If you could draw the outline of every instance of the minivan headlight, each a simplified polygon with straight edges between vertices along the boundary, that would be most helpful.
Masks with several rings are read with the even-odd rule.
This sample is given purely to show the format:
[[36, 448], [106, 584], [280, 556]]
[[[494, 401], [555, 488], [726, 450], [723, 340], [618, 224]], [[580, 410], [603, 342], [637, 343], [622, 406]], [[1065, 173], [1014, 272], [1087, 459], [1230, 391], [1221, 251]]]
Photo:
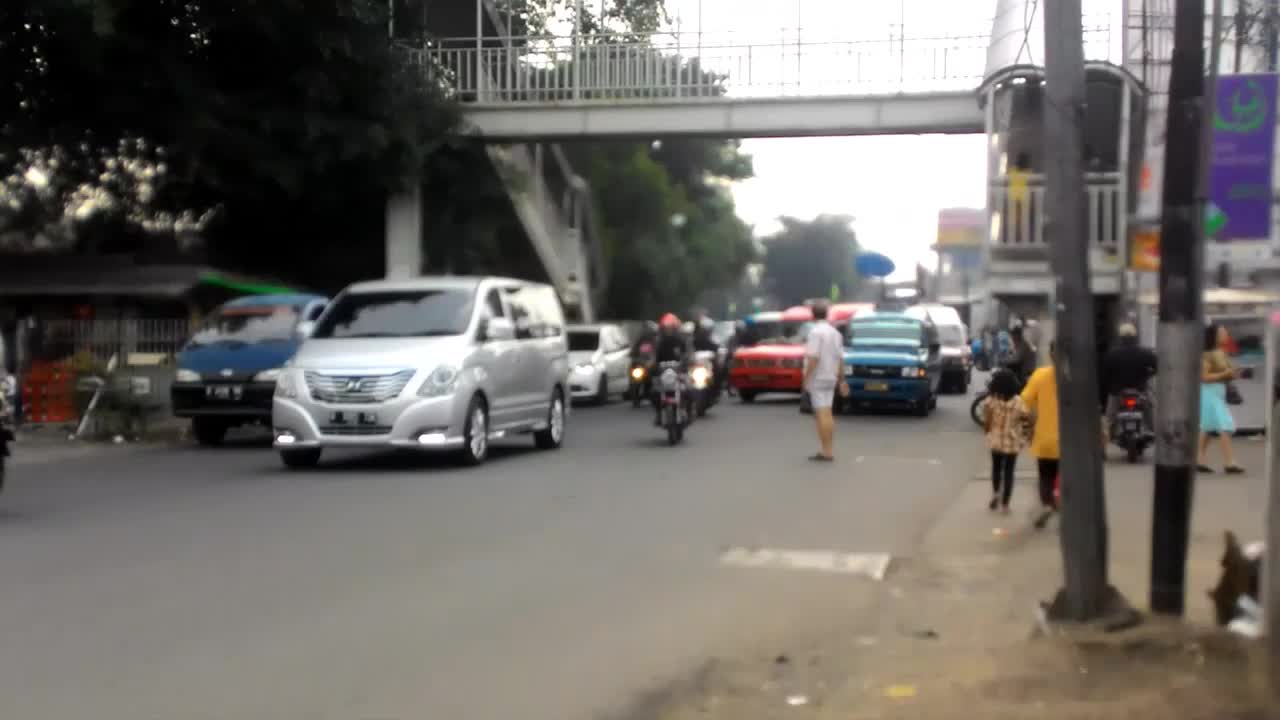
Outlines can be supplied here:
[[269, 382], [277, 382], [281, 375], [282, 369], [280, 368], [274, 368], [259, 372], [253, 378], [255, 382], [260, 382], [264, 383]]
[[183, 383], [199, 382], [202, 379], [199, 373], [188, 369], [178, 369], [175, 374], [175, 381]]
[[920, 367], [904, 367], [902, 370], [902, 376], [908, 378], [918, 378], [925, 377], [926, 373], [925, 369]]
[[452, 391], [459, 377], [458, 369], [450, 365], [441, 365], [431, 372], [418, 390], [418, 395], [424, 397], [435, 397], [447, 394]]
[[277, 371], [277, 375], [274, 393], [276, 397], [293, 398], [297, 398], [297, 386], [294, 374], [284, 373]]

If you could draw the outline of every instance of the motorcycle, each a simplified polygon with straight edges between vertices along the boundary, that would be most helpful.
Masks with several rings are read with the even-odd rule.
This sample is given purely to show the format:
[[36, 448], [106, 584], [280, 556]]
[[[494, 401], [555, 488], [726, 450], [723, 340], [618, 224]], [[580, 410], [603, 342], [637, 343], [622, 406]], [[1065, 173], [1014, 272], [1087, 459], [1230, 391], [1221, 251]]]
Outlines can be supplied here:
[[685, 429], [692, 423], [693, 416], [690, 410], [687, 378], [679, 371], [679, 363], [666, 362], [659, 365], [656, 385], [658, 389], [655, 395], [660, 405], [660, 425], [667, 432], [668, 444], [673, 446], [679, 444], [683, 439]]
[[652, 394], [651, 371], [653, 364], [653, 349], [651, 343], [644, 343], [635, 357], [633, 357], [629, 373], [629, 386], [628, 390], [633, 406], [637, 408]]
[[1129, 463], [1139, 462], [1147, 447], [1154, 441], [1154, 434], [1147, 425], [1146, 418], [1148, 401], [1145, 395], [1139, 391], [1130, 389], [1119, 393], [1116, 399], [1118, 404], [1110, 425], [1109, 434], [1112, 443], [1125, 451]]
[[694, 395], [694, 404], [698, 417], [704, 417], [710, 407], [718, 403], [720, 392], [719, 378], [716, 368], [716, 353], [708, 351], [694, 352], [689, 377]]

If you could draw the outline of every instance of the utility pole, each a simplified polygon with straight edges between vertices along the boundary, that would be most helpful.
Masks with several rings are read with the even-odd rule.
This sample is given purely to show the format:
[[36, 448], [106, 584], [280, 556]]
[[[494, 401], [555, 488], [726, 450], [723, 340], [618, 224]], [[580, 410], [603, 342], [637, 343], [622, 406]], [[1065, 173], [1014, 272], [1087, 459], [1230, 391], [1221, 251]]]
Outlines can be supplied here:
[[1157, 376], [1157, 422], [1153, 509], [1150, 608], [1157, 613], [1179, 616], [1185, 612], [1186, 568], [1198, 438], [1200, 363], [1203, 347], [1204, 222], [1211, 134], [1203, 118], [1212, 118], [1213, 104], [1212, 86], [1217, 74], [1222, 0], [1215, 0], [1211, 34], [1210, 92], [1206, 101], [1204, 38], [1205, 0], [1180, 0], [1176, 7], [1166, 138], [1166, 148], [1199, 148], [1199, 152], [1166, 152], [1162, 202], [1157, 348], [1160, 370]]
[[1065, 588], [1053, 606], [1054, 619], [1080, 621], [1098, 619], [1107, 612], [1112, 591], [1108, 583], [1108, 538], [1102, 477], [1102, 456], [1093, 301], [1090, 285], [1089, 235], [1083, 166], [1083, 115], [1085, 111], [1085, 81], [1080, 0], [1056, 0], [1044, 4], [1045, 57], [1044, 144], [1046, 155], [1046, 231], [1057, 286], [1051, 297], [1056, 306], [1056, 373], [1061, 451], [1062, 503], [1061, 541], [1065, 572]]

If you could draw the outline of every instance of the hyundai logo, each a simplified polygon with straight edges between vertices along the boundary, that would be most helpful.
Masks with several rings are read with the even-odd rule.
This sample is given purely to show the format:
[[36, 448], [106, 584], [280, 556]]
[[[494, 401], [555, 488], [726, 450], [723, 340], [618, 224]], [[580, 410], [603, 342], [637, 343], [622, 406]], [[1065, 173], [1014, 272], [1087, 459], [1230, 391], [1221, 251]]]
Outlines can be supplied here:
[[345, 391], [352, 393], [362, 392], [364, 390], [363, 381], [357, 378], [347, 379], [345, 386]]

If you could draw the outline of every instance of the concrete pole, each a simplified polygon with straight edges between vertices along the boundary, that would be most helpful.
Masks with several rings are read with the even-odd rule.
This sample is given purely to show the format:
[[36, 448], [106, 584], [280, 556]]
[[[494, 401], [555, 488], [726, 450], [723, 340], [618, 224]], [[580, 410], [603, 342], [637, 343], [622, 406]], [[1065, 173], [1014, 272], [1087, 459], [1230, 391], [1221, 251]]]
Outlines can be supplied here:
[[1266, 431], [1268, 450], [1267, 463], [1268, 487], [1265, 524], [1266, 534], [1261, 604], [1264, 609], [1268, 661], [1267, 680], [1274, 703], [1280, 707], [1280, 440], [1275, 436], [1280, 430], [1280, 404], [1274, 401], [1276, 390], [1275, 379], [1277, 370], [1280, 366], [1280, 328], [1275, 319], [1280, 312], [1280, 308], [1274, 305], [1269, 308], [1267, 321], [1266, 402], [1268, 409]]
[[1065, 573], [1065, 589], [1055, 604], [1055, 619], [1085, 621], [1102, 617], [1108, 611], [1108, 537], [1102, 475], [1102, 457], [1093, 300], [1091, 288], [1083, 160], [1083, 115], [1086, 107], [1081, 0], [1055, 0], [1044, 5], [1045, 59], [1044, 137], [1046, 160], [1046, 232], [1056, 284], [1050, 296], [1055, 313], [1056, 371], [1061, 453], [1062, 516], [1061, 539]]
[[421, 186], [416, 182], [410, 189], [393, 195], [388, 199], [385, 223], [385, 250], [386, 278], [391, 279], [405, 279], [419, 276], [423, 268], [422, 236], [423, 214]]
[[[1212, 94], [1205, 103], [1204, 0], [1183, 0], [1177, 4], [1166, 120], [1166, 148], [1200, 147], [1200, 152], [1165, 152], [1162, 198], [1157, 350], [1159, 363], [1155, 404], [1157, 415], [1153, 510], [1150, 603], [1152, 612], [1180, 616], [1185, 612], [1186, 568], [1199, 433], [1199, 392], [1203, 344], [1204, 216], [1209, 148], [1204, 113], [1212, 113]], [[1210, 88], [1216, 79], [1221, 16], [1221, 0], [1215, 0], [1211, 33]]]

